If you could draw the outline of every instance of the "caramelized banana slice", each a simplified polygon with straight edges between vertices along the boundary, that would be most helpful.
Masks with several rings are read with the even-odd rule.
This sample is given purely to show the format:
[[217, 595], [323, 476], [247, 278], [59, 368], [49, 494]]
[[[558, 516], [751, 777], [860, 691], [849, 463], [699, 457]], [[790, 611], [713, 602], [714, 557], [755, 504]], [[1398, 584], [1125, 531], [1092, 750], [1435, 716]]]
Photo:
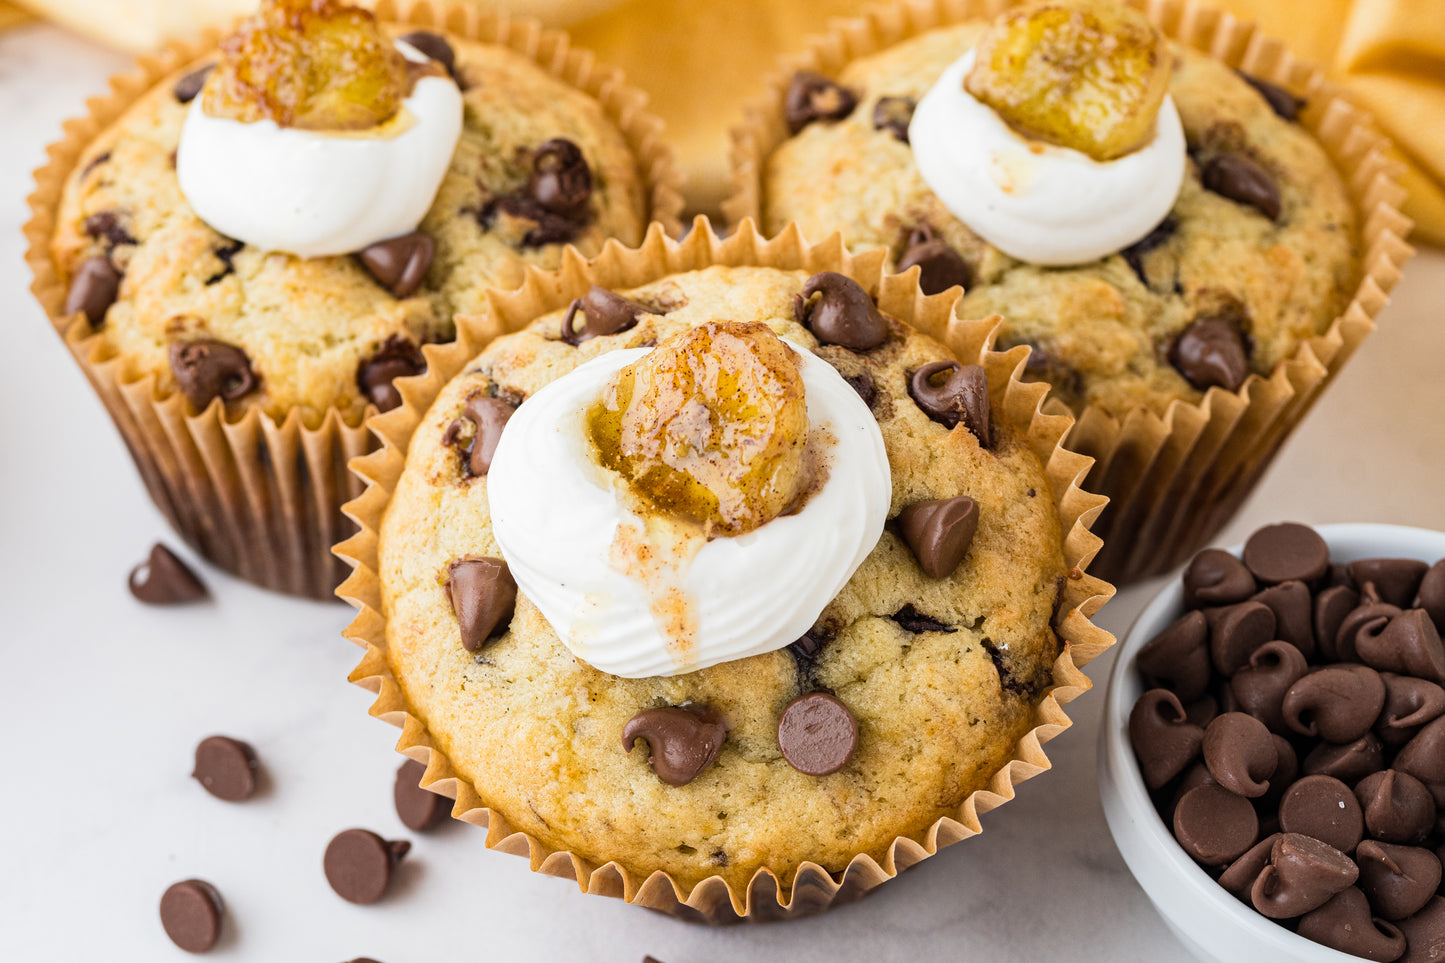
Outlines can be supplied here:
[[1024, 136], [1079, 150], [1100, 161], [1122, 156], [1148, 143], [1170, 78], [1171, 55], [1165, 39], [1140, 12], [1109, 0], [1051, 0], [1011, 11], [996, 19], [978, 46], [975, 65], [965, 79], [965, 90], [994, 110]]

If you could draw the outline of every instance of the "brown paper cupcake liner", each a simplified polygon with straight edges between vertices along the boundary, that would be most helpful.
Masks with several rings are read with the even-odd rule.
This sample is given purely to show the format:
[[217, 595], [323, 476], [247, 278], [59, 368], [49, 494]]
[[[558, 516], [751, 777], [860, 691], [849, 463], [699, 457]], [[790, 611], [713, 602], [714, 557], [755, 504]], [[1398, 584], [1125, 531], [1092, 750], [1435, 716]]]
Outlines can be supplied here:
[[[366, 652], [349, 679], [378, 695], [370, 713], [403, 729], [397, 749], [427, 766], [422, 785], [455, 800], [453, 816], [487, 829], [486, 846], [529, 858], [531, 870], [574, 880], [584, 892], [615, 897], [684, 919], [714, 924], [799, 918], [857, 899], [943, 847], [981, 832], [980, 816], [1012, 798], [1017, 784], [1051, 767], [1042, 746], [1071, 724], [1062, 707], [1092, 686], [1080, 669], [1115, 641], [1089, 619], [1113, 593], [1114, 587], [1084, 572], [1102, 544], [1089, 528], [1107, 500], [1079, 488], [1092, 460], [1062, 447], [1073, 416], [1043, 410], [1047, 385], [1020, 381], [1027, 350], [991, 351], [999, 320], [969, 321], [955, 317], [956, 297], [921, 295], [912, 276], [882, 276], [882, 250], [851, 257], [837, 237], [815, 246], [805, 243], [794, 226], [773, 239], [763, 238], [748, 220], [727, 240], [718, 240], [705, 218], [699, 218], [684, 242], [672, 241], [655, 225], [640, 248], [629, 249], [611, 241], [597, 258], [587, 262], [570, 251], [560, 271], [545, 273], [529, 268], [525, 283], [516, 292], [490, 294], [488, 314], [461, 318], [455, 344], [427, 347], [428, 372], [397, 381], [403, 406], [369, 420], [383, 447], [351, 463], [367, 489], [345, 508], [361, 531], [336, 549], [356, 570], [337, 592], [361, 610], [345, 634]], [[1071, 568], [1055, 622], [1063, 648], [1053, 667], [1051, 685], [1036, 708], [1032, 729], [1017, 742], [1012, 758], [953, 812], [916, 837], [898, 836], [880, 860], [858, 853], [843, 870], [831, 873], [818, 863], [803, 862], [789, 880], [760, 869], [741, 892], [716, 875], [688, 888], [660, 870], [643, 878], [601, 854], [559, 851], [511, 826], [503, 814], [488, 808], [486, 785], [475, 785], [457, 772], [410, 707], [388, 663], [386, 627], [378, 576], [377, 531], [405, 462], [410, 437], [441, 389], [497, 335], [522, 328], [539, 315], [564, 306], [594, 283], [616, 290], [716, 264], [765, 266], [812, 272], [833, 269], [855, 278], [876, 297], [881, 310], [948, 344], [960, 358], [985, 365], [997, 417], [1024, 434], [1046, 468], [1062, 523], [1065, 560]]]
[[[1105, 543], [1094, 567], [1100, 575], [1122, 585], [1174, 568], [1209, 541], [1238, 509], [1289, 434], [1366, 337], [1413, 250], [1404, 240], [1413, 225], [1399, 210], [1404, 194], [1389, 143], [1366, 113], [1350, 103], [1342, 89], [1326, 81], [1320, 69], [1297, 61], [1282, 44], [1229, 14], [1188, 0], [1129, 0], [1174, 40], [1206, 52], [1231, 66], [1303, 94], [1309, 102], [1300, 119], [1324, 147], [1342, 174], [1360, 217], [1361, 278], [1349, 304], [1323, 334], [1307, 339], [1267, 377], [1252, 375], [1236, 393], [1212, 387], [1198, 403], [1175, 401], [1162, 417], [1142, 407], [1118, 415], [1091, 404], [1079, 416], [1066, 441], [1070, 448], [1096, 459], [1086, 484], [1111, 500], [1094, 527]], [[784, 60], [770, 81], [768, 93], [747, 109], [743, 122], [732, 132], [732, 191], [722, 207], [730, 223], [760, 217], [766, 158], [789, 134], [782, 107], [790, 77], [801, 68], [835, 77], [847, 63], [941, 26], [994, 16], [1021, 0], [906, 0], [895, 5], [869, 7], [860, 18], [834, 22], [830, 33], [812, 39], [806, 51]]]
[[[153, 500], [175, 530], [197, 551], [224, 569], [265, 588], [327, 600], [347, 572], [329, 548], [356, 530], [340, 507], [360, 492], [360, 483], [346, 468], [349, 460], [376, 447], [360, 416], [351, 424], [333, 408], [317, 424], [305, 424], [296, 411], [277, 421], [253, 407], [230, 417], [219, 400], [195, 413], [179, 393], [161, 389], [153, 376], [129, 377], [115, 353], [81, 316], [65, 314], [66, 291], [49, 253], [64, 184], [89, 145], [138, 99], [171, 74], [215, 49], [221, 34], [213, 30], [194, 41], [173, 43], [157, 54], [140, 58], [132, 71], [112, 78], [108, 94], [87, 101], [88, 115], [65, 123], [62, 140], [48, 148], [49, 162], [36, 172], [36, 189], [28, 199], [32, 215], [25, 227], [33, 292], [102, 401], [125, 442]], [[503, 46], [529, 58], [554, 76], [596, 99], [628, 140], [647, 188], [651, 217], [672, 234], [681, 231], [680, 180], [672, 150], [661, 139], [662, 122], [646, 111], [646, 94], [627, 85], [619, 70], [599, 65], [589, 52], [573, 48], [567, 34], [449, 0], [380, 0], [373, 6], [380, 20], [444, 30], [470, 40]]]

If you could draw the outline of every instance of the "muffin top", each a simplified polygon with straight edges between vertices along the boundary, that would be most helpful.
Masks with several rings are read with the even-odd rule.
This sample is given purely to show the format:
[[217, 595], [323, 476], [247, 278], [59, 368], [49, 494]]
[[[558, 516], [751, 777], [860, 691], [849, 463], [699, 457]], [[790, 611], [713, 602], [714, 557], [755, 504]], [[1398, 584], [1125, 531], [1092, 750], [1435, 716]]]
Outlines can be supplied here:
[[[835, 81], [845, 96], [832, 114], [811, 117], [768, 157], [763, 175], [762, 222], [769, 233], [796, 219], [806, 236], [820, 237], [839, 230], [854, 250], [886, 245], [895, 270], [921, 264], [925, 291], [962, 283], [967, 290], [960, 310], [966, 316], [1005, 315], [1000, 345], [1031, 344], [1029, 377], [1047, 381], [1076, 412], [1095, 404], [1117, 415], [1141, 406], [1162, 414], [1174, 400], [1197, 402], [1211, 385], [1236, 390], [1250, 372], [1267, 375], [1308, 337], [1323, 333], [1347, 303], [1359, 274], [1355, 216], [1343, 182], [1318, 142], [1295, 120], [1301, 105], [1289, 93], [1242, 75], [1195, 51], [1174, 44], [1168, 89], [1189, 149], [1182, 184], [1168, 216], [1140, 240], [1095, 260], [1069, 266], [1047, 266], [1011, 257], [960, 222], [925, 181], [907, 137], [914, 108], [952, 64], [978, 45], [989, 24], [971, 22], [933, 30], [849, 64]], [[804, 78], [799, 83], [828, 84], [826, 78]]]
[[[641, 876], [662, 869], [687, 887], [716, 874], [740, 889], [764, 866], [787, 882], [804, 859], [838, 872], [859, 852], [881, 858], [896, 836], [920, 834], [988, 782], [1030, 727], [1061, 647], [1051, 621], [1066, 571], [1054, 493], [1026, 437], [986, 416], [987, 382], [974, 405], [939, 401], [977, 366], [960, 366], [944, 346], [891, 318], [867, 319], [873, 301], [851, 280], [764, 268], [711, 267], [617, 293], [633, 305], [618, 314], [597, 288], [568, 311], [555, 311], [493, 342], [443, 389], [417, 428], [379, 531], [379, 576], [390, 667], [410, 706], [457, 772], [517, 829], [595, 861], [615, 860]], [[804, 373], [809, 423], [817, 424], [819, 399], [808, 366], [825, 361], [862, 400], [850, 399], [880, 436], [887, 467], [878, 527], [840, 591], [806, 614], [803, 631], [760, 654], [632, 678], [599, 670], [573, 652], [596, 639], [573, 623], [562, 637], [527, 590], [529, 560], [503, 551], [515, 519], [498, 509], [506, 458], [532, 457], [526, 399], [546, 410], [548, 395], [634, 348], [642, 361], [727, 330], [789, 346]], [[730, 622], [744, 623], [778, 603], [777, 588], [790, 574], [766, 565], [699, 595], [735, 593]], [[856, 742], [841, 755], [800, 744], [779, 725], [803, 697], [845, 743], [851, 718]], [[935, 538], [949, 526], [918, 524], [920, 504], [971, 504], [977, 530], [955, 558]], [[570, 496], [543, 494], [556, 553], [575, 554], [583, 541]], [[807, 500], [743, 536], [709, 529], [708, 545], [736, 537], [744, 555], [781, 522], [808, 516]], [[822, 577], [833, 555], [804, 538], [792, 554]], [[839, 290], [853, 298], [846, 324], [823, 309]], [[496, 586], [509, 583], [504, 558], [521, 584], [511, 611]], [[706, 624], [709, 598], [701, 598], [702, 640], [731, 626]], [[782, 387], [774, 393], [780, 425], [794, 396]], [[469, 596], [459, 573], [470, 565], [477, 579]], [[853, 484], [834, 460], [830, 483]]]
[[[461, 88], [461, 124], [454, 150], [438, 164], [439, 186], [415, 233], [350, 252], [304, 258], [225, 237], [201, 219], [182, 193], [176, 158], [191, 107], [210, 97], [253, 128], [272, 124], [271, 116], [326, 125], [325, 112], [247, 115], [206, 83], [218, 56], [212, 54], [173, 73], [134, 103], [85, 150], [64, 188], [51, 251], [62, 283], [71, 286], [71, 309], [85, 310], [131, 378], [154, 374], [162, 391], [181, 390], [200, 409], [218, 396], [234, 411], [255, 405], [276, 419], [295, 409], [312, 425], [333, 408], [355, 423], [371, 403], [389, 408], [399, 402], [390, 379], [423, 369], [419, 345], [453, 338], [453, 314], [479, 311], [487, 286], [515, 284], [525, 263], [555, 267], [566, 242], [592, 254], [608, 236], [638, 244], [649, 216], [645, 187], [627, 140], [599, 103], [510, 49], [381, 23], [383, 38], [406, 37], [426, 58], [404, 60], [415, 89], [438, 77]], [[392, 160], [390, 168], [367, 162], [362, 169], [386, 170], [394, 185], [374, 184], [378, 198], [391, 198], [414, 179], [414, 164]], [[226, 197], [230, 189], [202, 169], [191, 176], [244, 215], [251, 202]], [[263, 105], [283, 104], [290, 95], [284, 84], [272, 83]], [[396, 142], [406, 129], [377, 138]], [[559, 201], [555, 184], [571, 185]]]

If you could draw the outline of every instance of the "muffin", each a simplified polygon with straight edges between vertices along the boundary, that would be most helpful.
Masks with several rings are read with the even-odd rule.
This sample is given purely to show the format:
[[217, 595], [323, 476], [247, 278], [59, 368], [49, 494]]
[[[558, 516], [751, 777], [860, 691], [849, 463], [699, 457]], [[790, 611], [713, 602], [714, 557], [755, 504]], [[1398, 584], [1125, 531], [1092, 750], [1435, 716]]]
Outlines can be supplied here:
[[1041, 391], [1009, 376], [1023, 355], [987, 351], [992, 322], [949, 321], [948, 299], [924, 299], [900, 279], [880, 291], [878, 264], [801, 248], [790, 234], [765, 249], [751, 231], [719, 243], [701, 221], [685, 248], [662, 241], [591, 264], [586, 277], [539, 276], [484, 318], [459, 320], [463, 343], [432, 353], [431, 371], [403, 383], [404, 407], [376, 424], [396, 445], [356, 464], [374, 484], [351, 508], [364, 533], [337, 550], [359, 566], [339, 594], [366, 602], [350, 634], [369, 649], [352, 678], [382, 695], [372, 713], [406, 721], [402, 748], [430, 764], [423, 784], [457, 797], [456, 815], [488, 825], [490, 846], [523, 833], [539, 869], [573, 875], [586, 888], [711, 922], [808, 914], [860, 894], [942, 844], [973, 833], [979, 792], [1008, 781], [1083, 677], [1073, 668], [1110, 643], [1085, 617], [1112, 590], [1082, 572], [1095, 545], [1084, 524], [1100, 503], [1071, 485], [1083, 465], [1056, 445], [1068, 421], [1038, 414]]
[[[1131, 539], [1106, 539], [1105, 573], [1122, 581], [1171, 567], [1229, 516], [1215, 511], [1221, 492], [1198, 477], [1146, 473], [1178, 468], [1179, 452], [1207, 448], [1233, 464], [1206, 463], [1234, 505], [1290, 427], [1279, 411], [1297, 415], [1368, 330], [1369, 310], [1409, 252], [1398, 236], [1409, 226], [1392, 207], [1360, 233], [1366, 217], [1399, 194], [1381, 187], [1383, 163], [1360, 148], [1383, 143], [1311, 70], [1294, 65], [1281, 48], [1189, 4], [1155, 3], [1146, 15], [1105, 0], [1062, 0], [1012, 8], [990, 21], [982, 4], [879, 10], [851, 30], [848, 55], [823, 42], [786, 74], [737, 135], [731, 217], [755, 216], [768, 232], [794, 221], [812, 238], [839, 231], [853, 250], [883, 245], [893, 270], [918, 269], [925, 292], [961, 287], [965, 315], [1002, 314], [1001, 346], [1030, 345], [1027, 377], [1047, 381], [1081, 421], [1072, 443], [1098, 460], [1092, 482], [1112, 498], [1101, 524]], [[1182, 517], [1209, 520], [1179, 543], [1157, 531], [1142, 542], [1134, 535]], [[1208, 440], [1197, 432], [1200, 419], [1220, 421]], [[1091, 73], [1102, 62], [1127, 83]], [[1121, 527], [1139, 497], [1151, 504]], [[1179, 25], [1171, 39], [1150, 23]], [[1267, 395], [1272, 405], [1244, 415]], [[1222, 61], [1203, 51], [1231, 51]]]
[[[274, 0], [220, 42], [175, 47], [122, 83], [58, 149], [39, 181], [29, 233], [37, 293], [110, 408], [157, 500], [183, 534], [216, 563], [269, 587], [324, 597], [334, 588], [336, 571], [327, 549], [346, 532], [338, 508], [352, 490], [343, 461], [370, 446], [361, 423], [366, 412], [400, 403], [392, 379], [424, 369], [421, 346], [454, 337], [453, 315], [483, 308], [483, 290], [517, 283], [525, 264], [557, 266], [568, 243], [594, 253], [609, 236], [636, 244], [654, 215], [673, 225], [678, 207], [668, 155], [652, 137], [656, 124], [636, 111], [638, 97], [554, 34], [458, 9], [381, 5], [375, 15], [339, 4]], [[286, 541], [299, 521], [305, 546]]]

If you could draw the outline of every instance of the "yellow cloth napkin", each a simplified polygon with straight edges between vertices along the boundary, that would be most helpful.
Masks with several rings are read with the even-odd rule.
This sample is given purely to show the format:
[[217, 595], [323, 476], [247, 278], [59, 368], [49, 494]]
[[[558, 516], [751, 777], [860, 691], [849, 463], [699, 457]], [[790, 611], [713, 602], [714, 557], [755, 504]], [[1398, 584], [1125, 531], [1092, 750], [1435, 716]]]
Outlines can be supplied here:
[[0, 0], [0, 31], [31, 20], [31, 16], [24, 11], [12, 5], [4, 0]]

